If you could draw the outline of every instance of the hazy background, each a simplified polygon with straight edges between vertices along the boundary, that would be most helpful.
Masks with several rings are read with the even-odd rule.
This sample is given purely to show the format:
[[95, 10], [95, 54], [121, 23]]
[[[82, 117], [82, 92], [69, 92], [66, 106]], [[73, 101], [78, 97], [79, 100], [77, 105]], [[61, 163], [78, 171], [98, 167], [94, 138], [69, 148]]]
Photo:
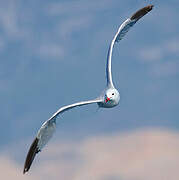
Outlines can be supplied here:
[[[179, 164], [179, 87], [178, 83], [179, 71], [179, 15], [178, 10], [179, 4], [177, 0], [154, 1], [134, 0], [67, 0], [43, 0], [33, 0], [29, 1], [17, 0], [0, 0], [0, 116], [1, 121], [0, 132], [0, 162], [1, 178], [8, 179], [39, 179], [94, 180], [178, 180], [179, 174], [178, 170]], [[154, 9], [134, 26], [121, 42], [115, 46], [113, 53], [112, 64], [114, 82], [121, 95], [120, 105], [111, 109], [99, 109], [94, 105], [74, 109], [58, 119], [58, 126], [55, 136], [43, 151], [36, 158], [28, 175], [22, 176], [23, 165], [28, 149], [40, 126], [46, 120], [61, 106], [84, 100], [92, 99], [98, 96], [106, 85], [105, 70], [107, 51], [111, 40], [122, 22], [140, 8], [149, 4], [155, 4]]]

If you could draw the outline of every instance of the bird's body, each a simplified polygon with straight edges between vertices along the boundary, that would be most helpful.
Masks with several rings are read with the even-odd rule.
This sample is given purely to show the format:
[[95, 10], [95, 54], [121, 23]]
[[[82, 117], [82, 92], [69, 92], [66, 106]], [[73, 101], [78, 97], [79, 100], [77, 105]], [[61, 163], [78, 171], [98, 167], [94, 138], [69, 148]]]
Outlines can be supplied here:
[[36, 154], [42, 150], [42, 149], [47, 143], [51, 138], [55, 131], [56, 127], [56, 121], [58, 116], [68, 110], [78, 106], [82, 106], [94, 103], [96, 103], [99, 107], [104, 108], [111, 108], [118, 105], [120, 100], [120, 95], [118, 91], [114, 86], [112, 79], [111, 64], [112, 53], [114, 44], [120, 41], [134, 24], [142, 17], [150, 11], [152, 10], [153, 6], [154, 5], [150, 5], [143, 8], [138, 11], [125, 21], [122, 24], [119, 28], [117, 32], [111, 42], [110, 45], [108, 52], [106, 69], [107, 85], [106, 89], [105, 90], [102, 94], [102, 95], [95, 99], [94, 100], [84, 101], [76, 103], [62, 107], [55, 113], [46, 121], [43, 124], [39, 130], [36, 137], [33, 142], [30, 148], [25, 161], [23, 173], [25, 173], [29, 170], [32, 163]]
[[111, 108], [117, 106], [119, 103], [120, 98], [120, 94], [119, 94], [118, 90], [113, 87], [109, 87], [111, 88], [107, 88], [103, 94], [101, 96], [103, 100], [100, 102], [98, 102], [98, 106], [100, 107], [107, 108]]

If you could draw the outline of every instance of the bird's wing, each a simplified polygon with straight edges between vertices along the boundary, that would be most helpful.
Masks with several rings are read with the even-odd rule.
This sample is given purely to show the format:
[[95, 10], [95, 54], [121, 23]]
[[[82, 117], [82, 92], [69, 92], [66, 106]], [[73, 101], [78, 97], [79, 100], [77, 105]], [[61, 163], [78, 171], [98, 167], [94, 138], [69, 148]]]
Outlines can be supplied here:
[[56, 119], [58, 116], [60, 114], [68, 110], [78, 106], [81, 106], [94, 103], [102, 102], [102, 99], [100, 98], [92, 100], [86, 101], [84, 101], [80, 102], [65, 106], [61, 108], [55, 113], [53, 114], [51, 118], [50, 118], [46, 121], [43, 124], [39, 130], [36, 137], [35, 138], [29, 150], [25, 161], [23, 173], [25, 173], [29, 170], [32, 163], [34, 159], [36, 154], [40, 151], [42, 150], [42, 149], [47, 143], [50, 139], [54, 133], [56, 128]]
[[112, 41], [111, 42], [108, 52], [107, 59], [106, 72], [107, 82], [107, 86], [110, 87], [114, 87], [112, 80], [111, 63], [112, 53], [114, 44], [119, 41], [122, 40], [125, 35], [134, 24], [142, 17], [150, 11], [152, 10], [153, 6], [154, 5], [149, 5], [139, 10], [135, 13], [129, 18], [122, 23], [114, 37]]

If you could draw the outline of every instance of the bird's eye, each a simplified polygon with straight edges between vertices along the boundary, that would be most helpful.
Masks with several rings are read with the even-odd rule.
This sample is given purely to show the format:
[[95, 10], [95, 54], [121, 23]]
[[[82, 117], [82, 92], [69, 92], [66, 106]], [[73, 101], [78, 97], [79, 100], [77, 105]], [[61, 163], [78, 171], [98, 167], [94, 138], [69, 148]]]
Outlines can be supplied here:
[[114, 93], [111, 94], [114, 95]]

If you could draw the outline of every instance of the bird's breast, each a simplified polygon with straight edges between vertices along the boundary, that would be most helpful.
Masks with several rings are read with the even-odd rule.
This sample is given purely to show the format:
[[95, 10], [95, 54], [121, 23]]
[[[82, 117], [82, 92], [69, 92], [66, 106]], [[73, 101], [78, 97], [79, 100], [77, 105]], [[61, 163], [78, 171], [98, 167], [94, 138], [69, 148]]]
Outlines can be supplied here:
[[110, 108], [114, 107], [118, 105], [118, 102], [110, 101], [106, 102], [99, 102], [98, 105], [100, 107], [106, 108]]

